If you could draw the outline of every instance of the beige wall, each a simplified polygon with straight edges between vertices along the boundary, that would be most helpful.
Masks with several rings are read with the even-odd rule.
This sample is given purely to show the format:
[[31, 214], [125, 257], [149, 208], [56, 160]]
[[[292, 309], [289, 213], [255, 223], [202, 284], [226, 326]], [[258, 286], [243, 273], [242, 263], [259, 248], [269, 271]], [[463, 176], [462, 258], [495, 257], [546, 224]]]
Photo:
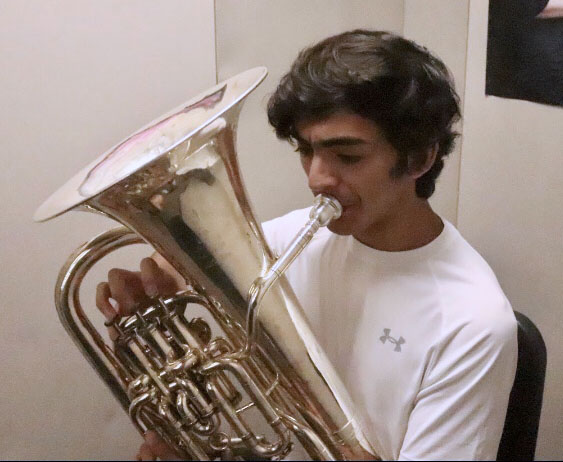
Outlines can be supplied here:
[[[99, 231], [113, 225], [103, 219], [85, 214], [73, 213], [42, 225], [30, 222], [34, 209], [56, 188], [93, 158], [147, 122], [215, 82], [214, 25], [213, 0], [166, 0], [166, 8], [151, 0], [1, 0], [0, 5], [0, 95], [2, 118], [0, 125], [2, 220], [0, 227], [1, 260], [4, 270], [1, 277], [0, 360], [0, 459], [124, 459], [133, 457], [141, 439], [109, 392], [81, 356], [59, 324], [53, 304], [53, 290], [57, 271], [73, 248]], [[99, 270], [84, 298], [91, 301], [93, 283], [105, 276]]]
[[547, 344], [548, 360], [546, 384], [537, 452], [537, 459], [561, 459], [563, 455], [561, 439], [563, 432], [563, 352], [561, 340], [563, 332], [563, 173], [563, 109], [529, 102], [490, 97], [484, 95], [487, 27], [487, 0], [471, 0], [465, 102], [465, 120], [461, 164], [459, 214], [458, 224], [461, 231], [487, 259], [495, 271], [514, 308], [528, 315], [539, 327]]

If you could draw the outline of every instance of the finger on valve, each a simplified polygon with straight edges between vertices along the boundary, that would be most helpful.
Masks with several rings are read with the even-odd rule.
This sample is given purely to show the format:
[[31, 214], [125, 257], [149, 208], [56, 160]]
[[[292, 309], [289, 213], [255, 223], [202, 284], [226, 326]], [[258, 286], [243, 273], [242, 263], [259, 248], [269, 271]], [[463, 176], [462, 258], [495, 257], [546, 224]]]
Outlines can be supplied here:
[[117, 308], [117, 304], [111, 297], [111, 292], [109, 284], [106, 281], [98, 284], [96, 291], [96, 306], [106, 319], [105, 324], [108, 329], [108, 334], [113, 342], [118, 337], [118, 333], [113, 324], [118, 320], [119, 316]]
[[141, 279], [140, 272], [134, 272], [122, 269], [113, 268], [108, 273], [108, 282], [112, 299], [116, 301], [119, 316], [125, 316], [130, 315], [139, 309], [140, 305], [148, 301], [148, 297], [145, 292]]
[[141, 261], [140, 270], [135, 272], [123, 269], [113, 268], [108, 273], [108, 281], [98, 284], [96, 291], [96, 305], [106, 320], [104, 324], [108, 327], [110, 338], [114, 341], [118, 336], [118, 332], [114, 325], [121, 317], [130, 315], [149, 303], [153, 297], [172, 295], [186, 287], [183, 279], [174, 269], [157, 254], [155, 254], [158, 263], [152, 258], [146, 258]]
[[180, 288], [176, 279], [169, 273], [160, 267], [153, 258], [146, 258], [141, 261], [140, 267], [141, 271], [140, 274], [143, 287], [147, 296], [151, 297], [172, 295], [177, 292]]

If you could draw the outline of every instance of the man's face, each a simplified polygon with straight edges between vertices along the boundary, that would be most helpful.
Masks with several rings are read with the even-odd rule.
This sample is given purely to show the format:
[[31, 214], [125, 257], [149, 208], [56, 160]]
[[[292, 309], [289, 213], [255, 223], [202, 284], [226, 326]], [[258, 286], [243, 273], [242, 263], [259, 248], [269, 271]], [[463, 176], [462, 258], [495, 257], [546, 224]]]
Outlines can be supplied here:
[[397, 164], [398, 155], [394, 148], [387, 142], [378, 126], [370, 120], [349, 112], [339, 112], [319, 120], [305, 121], [297, 125], [298, 137], [298, 149], [303, 167], [308, 177], [309, 187], [314, 194], [324, 193], [332, 196], [339, 200], [343, 207], [343, 212], [340, 218], [329, 225], [330, 231], [342, 235], [351, 235], [369, 246], [378, 235], [389, 232], [402, 220], [414, 202], [418, 200], [415, 191], [415, 179], [412, 175], [406, 174], [398, 178], [392, 178], [390, 171]]

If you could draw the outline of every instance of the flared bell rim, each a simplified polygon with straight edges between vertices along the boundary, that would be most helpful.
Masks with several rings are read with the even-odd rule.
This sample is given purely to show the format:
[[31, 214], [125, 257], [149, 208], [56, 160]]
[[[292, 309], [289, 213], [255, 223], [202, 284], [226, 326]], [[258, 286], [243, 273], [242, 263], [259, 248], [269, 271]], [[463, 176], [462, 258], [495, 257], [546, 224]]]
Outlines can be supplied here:
[[[80, 171], [53, 193], [35, 212], [33, 218], [37, 222], [42, 222], [53, 218], [81, 205], [158, 159], [168, 154], [171, 150], [197, 133], [219, 118], [242, 100], [262, 82], [268, 73], [266, 67], [256, 67], [238, 74], [204, 91], [146, 125], [105, 152]], [[159, 130], [167, 126], [178, 131], [171, 138], [163, 137]], [[139, 148], [146, 139], [157, 142], [156, 146], [146, 146], [144, 150]], [[184, 116], [179, 127], [174, 125], [182, 114]], [[121, 164], [114, 169], [116, 163]]]

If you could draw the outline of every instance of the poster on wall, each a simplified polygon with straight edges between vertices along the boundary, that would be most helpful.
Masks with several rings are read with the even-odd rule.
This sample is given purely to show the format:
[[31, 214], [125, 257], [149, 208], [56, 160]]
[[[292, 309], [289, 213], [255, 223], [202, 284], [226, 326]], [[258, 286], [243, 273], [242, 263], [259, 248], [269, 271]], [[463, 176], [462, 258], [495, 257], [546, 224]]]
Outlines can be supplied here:
[[486, 94], [507, 98], [531, 101], [545, 104], [563, 106], [563, 0], [489, 0], [489, 13], [486, 76]]

